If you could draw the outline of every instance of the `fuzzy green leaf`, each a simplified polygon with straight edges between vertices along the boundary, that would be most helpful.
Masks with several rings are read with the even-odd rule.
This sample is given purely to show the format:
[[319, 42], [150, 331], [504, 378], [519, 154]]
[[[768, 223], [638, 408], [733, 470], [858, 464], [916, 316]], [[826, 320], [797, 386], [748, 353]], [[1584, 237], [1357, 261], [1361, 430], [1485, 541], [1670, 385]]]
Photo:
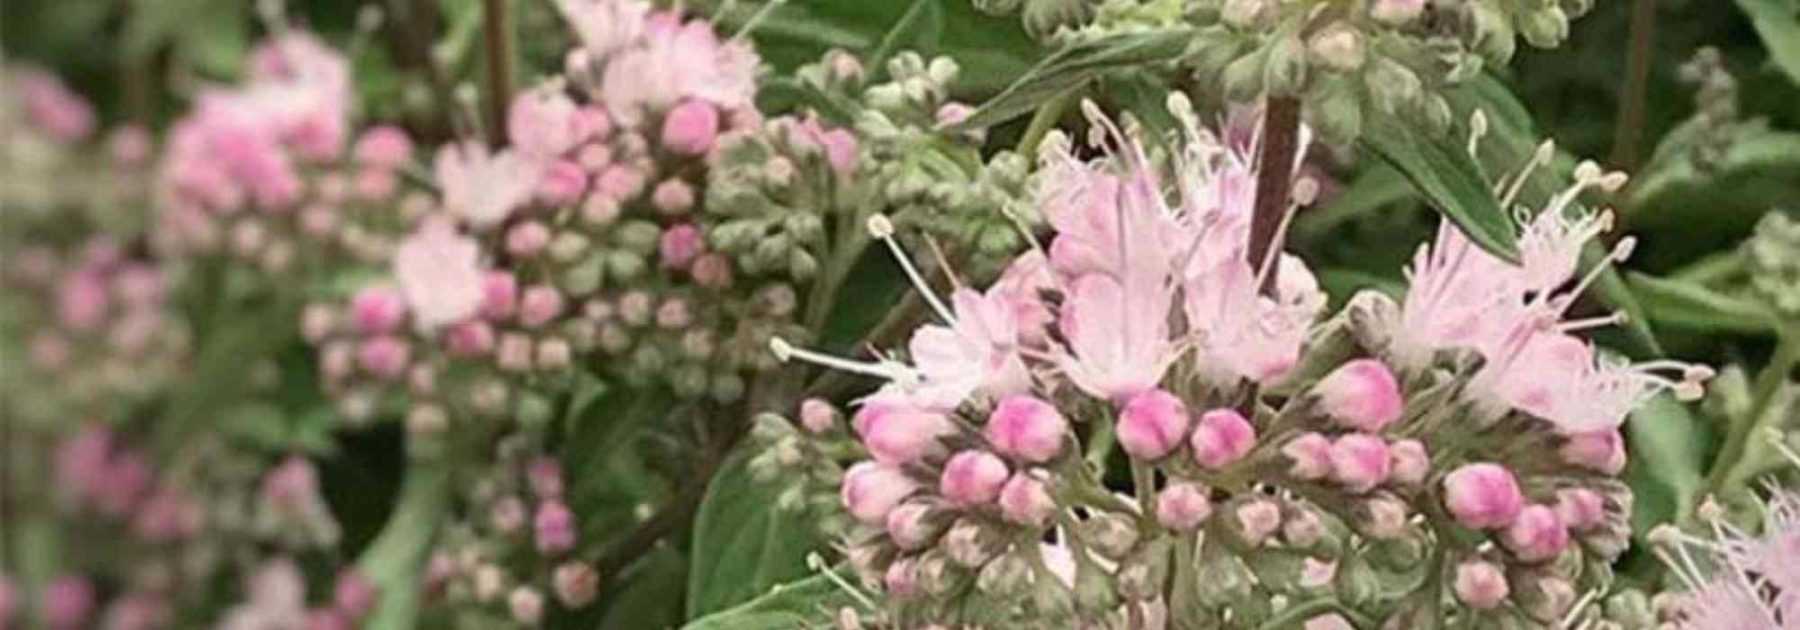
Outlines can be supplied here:
[[1435, 136], [1390, 117], [1375, 117], [1367, 122], [1359, 143], [1402, 173], [1431, 203], [1436, 209], [1459, 226], [1477, 245], [1503, 259], [1515, 262], [1518, 258], [1517, 236], [1511, 219], [1492, 194], [1480, 168], [1468, 154], [1463, 134], [1455, 132]]
[[777, 486], [757, 482], [747, 470], [748, 454], [742, 450], [723, 465], [710, 483], [697, 516], [688, 582], [687, 617], [695, 618], [740, 604], [775, 585], [806, 575], [806, 557], [819, 543], [812, 523], [801, 514], [784, 511], [776, 506]]
[[1071, 45], [1046, 58], [952, 129], [957, 130], [981, 129], [1009, 120], [1120, 68], [1145, 66], [1174, 61], [1185, 54], [1194, 35], [1191, 29], [1180, 28], [1146, 32], [1113, 35]]

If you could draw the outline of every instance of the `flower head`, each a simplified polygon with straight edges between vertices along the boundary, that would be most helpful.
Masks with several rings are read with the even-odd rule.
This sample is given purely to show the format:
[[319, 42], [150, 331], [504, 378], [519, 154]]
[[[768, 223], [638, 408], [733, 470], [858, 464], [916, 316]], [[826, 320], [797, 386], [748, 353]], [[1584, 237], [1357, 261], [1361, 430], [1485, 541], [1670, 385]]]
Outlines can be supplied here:
[[418, 327], [423, 330], [434, 330], [473, 316], [484, 302], [484, 275], [480, 265], [478, 245], [471, 239], [458, 235], [451, 226], [441, 222], [430, 222], [406, 238], [396, 250], [393, 261], [393, 272]]

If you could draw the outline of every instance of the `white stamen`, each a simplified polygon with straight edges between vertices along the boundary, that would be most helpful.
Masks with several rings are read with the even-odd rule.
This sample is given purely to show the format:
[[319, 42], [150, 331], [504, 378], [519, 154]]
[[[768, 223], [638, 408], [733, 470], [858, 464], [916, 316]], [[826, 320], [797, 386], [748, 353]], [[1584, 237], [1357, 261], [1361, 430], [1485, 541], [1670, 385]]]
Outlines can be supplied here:
[[906, 382], [913, 380], [910, 370], [904, 365], [885, 361], [876, 363], [861, 362], [795, 347], [784, 339], [772, 336], [769, 343], [771, 352], [783, 363], [796, 359], [823, 367], [895, 381]]
[[855, 599], [868, 610], [880, 610], [879, 606], [866, 595], [845, 580], [816, 551], [807, 555], [806, 562], [809, 569], [819, 572], [835, 585]]
[[1766, 427], [1767, 438], [1772, 446], [1787, 459], [1792, 462], [1795, 466], [1800, 467], [1800, 452], [1796, 452], [1793, 448], [1789, 446], [1787, 436], [1779, 429], [1775, 427]]
[[1540, 144], [1532, 156], [1514, 178], [1501, 197], [1501, 207], [1508, 207], [1512, 205], [1531, 175], [1538, 168], [1554, 159], [1556, 148], [1553, 140], [1547, 140]]
[[1471, 129], [1467, 147], [1468, 152], [1471, 158], [1478, 158], [1478, 150], [1480, 142], [1488, 132], [1489, 124], [1484, 110], [1476, 109], [1471, 116], [1470, 123]]
[[868, 218], [867, 227], [871, 236], [884, 242], [899, 265], [921, 295], [944, 322], [953, 324], [956, 320], [951, 311], [940, 299], [931, 288], [898, 243], [893, 237], [894, 227], [890, 219], [883, 214], [875, 214]]

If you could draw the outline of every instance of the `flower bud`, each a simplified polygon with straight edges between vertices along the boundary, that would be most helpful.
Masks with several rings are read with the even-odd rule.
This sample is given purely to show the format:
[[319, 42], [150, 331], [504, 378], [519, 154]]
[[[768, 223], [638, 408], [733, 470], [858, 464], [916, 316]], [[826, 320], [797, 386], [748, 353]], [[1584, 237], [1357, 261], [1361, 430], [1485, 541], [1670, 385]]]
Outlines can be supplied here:
[[1255, 28], [1263, 21], [1270, 12], [1270, 0], [1225, 0], [1221, 13], [1221, 17], [1227, 24], [1239, 28], [1248, 29]]
[[1280, 529], [1282, 522], [1279, 506], [1273, 501], [1262, 499], [1254, 499], [1238, 505], [1234, 511], [1235, 523], [1243, 541], [1250, 547], [1259, 547], [1271, 535]]
[[1314, 63], [1326, 68], [1341, 72], [1350, 72], [1361, 68], [1366, 58], [1365, 37], [1353, 27], [1342, 22], [1321, 29], [1311, 37], [1308, 46]]
[[1256, 431], [1247, 419], [1234, 409], [1220, 408], [1203, 413], [1190, 439], [1190, 443], [1196, 463], [1205, 468], [1219, 469], [1241, 460], [1255, 445]]
[[568, 341], [558, 338], [552, 337], [542, 340], [537, 344], [535, 358], [535, 368], [542, 370], [551, 370], [567, 368], [571, 365], [573, 351]]
[[526, 467], [526, 474], [529, 485], [534, 495], [541, 499], [556, 499], [562, 496], [564, 488], [562, 469], [559, 462], [554, 458], [547, 456], [540, 456], [532, 460]]
[[879, 526], [884, 525], [888, 515], [901, 501], [918, 490], [918, 484], [904, 474], [899, 468], [877, 462], [865, 461], [852, 466], [845, 474], [841, 486], [841, 500], [852, 516], [866, 524]]
[[1559, 6], [1551, 5], [1530, 12], [1519, 22], [1520, 33], [1528, 43], [1539, 48], [1554, 48], [1567, 39], [1569, 32], [1569, 19]]
[[534, 257], [548, 246], [552, 236], [548, 227], [538, 221], [528, 221], [514, 226], [507, 232], [505, 245], [508, 253], [519, 258], [529, 258]]
[[1567, 547], [1569, 540], [1568, 529], [1550, 506], [1532, 505], [1522, 509], [1504, 533], [1502, 540], [1519, 558], [1528, 562], [1538, 562], [1551, 559], [1561, 554]]
[[1313, 508], [1302, 507], [1292, 510], [1284, 516], [1281, 531], [1284, 541], [1291, 547], [1299, 549], [1309, 549], [1323, 541], [1328, 531], [1324, 523]]
[[1567, 580], [1558, 577], [1538, 576], [1521, 585], [1516, 597], [1520, 605], [1533, 619], [1546, 624], [1554, 624], [1566, 615], [1577, 599], [1577, 593], [1573, 585]]
[[357, 360], [359, 367], [370, 374], [385, 380], [396, 380], [405, 373], [410, 357], [410, 346], [396, 337], [388, 336], [381, 336], [363, 342], [357, 350]]
[[1083, 524], [1087, 531], [1087, 538], [1096, 552], [1107, 558], [1117, 560], [1123, 558], [1137, 543], [1140, 537], [1134, 518], [1119, 513], [1103, 513], [1088, 519]]
[[361, 620], [373, 609], [376, 602], [376, 586], [357, 569], [348, 569], [339, 573], [334, 585], [333, 596], [333, 604], [337, 611], [343, 614], [348, 620]]
[[530, 369], [533, 351], [533, 345], [530, 337], [521, 333], [505, 333], [501, 338], [496, 353], [496, 363], [500, 369], [511, 372], [522, 372]]
[[697, 156], [709, 152], [714, 145], [720, 129], [719, 111], [706, 101], [690, 100], [677, 105], [665, 116], [660, 138], [664, 147], [678, 154]]
[[302, 310], [301, 325], [302, 337], [309, 343], [316, 344], [321, 343], [335, 328], [337, 318], [331, 307], [321, 304], [309, 304]]
[[485, 355], [493, 349], [495, 342], [495, 335], [491, 325], [482, 321], [467, 321], [453, 326], [447, 331], [445, 339], [447, 348], [453, 356], [469, 358]]
[[1027, 562], [1016, 554], [1008, 554], [995, 559], [983, 566], [977, 575], [976, 586], [981, 592], [996, 598], [1006, 598], [1018, 594], [1029, 583], [1032, 571]]
[[855, 424], [865, 446], [878, 461], [897, 464], [915, 461], [926, 454], [940, 450], [939, 438], [955, 430], [948, 419], [939, 414], [911, 409], [871, 406], [867, 406], [858, 414]]
[[653, 191], [651, 198], [652, 203], [660, 212], [670, 215], [680, 214], [692, 208], [695, 202], [695, 195], [692, 186], [677, 178], [670, 178], [658, 184]]
[[704, 243], [699, 229], [690, 223], [682, 223], [668, 228], [662, 232], [658, 245], [660, 263], [665, 267], [673, 269], [687, 269], [704, 250]]
[[1167, 392], [1159, 389], [1134, 395], [1120, 412], [1116, 432], [1119, 442], [1126, 452], [1134, 458], [1142, 460], [1154, 460], [1162, 458], [1178, 446], [1188, 430], [1189, 422], [1188, 414], [1184, 401]]
[[1382, 493], [1358, 504], [1358, 514], [1361, 518], [1357, 524], [1358, 530], [1370, 538], [1380, 540], [1394, 539], [1402, 537], [1407, 533], [1408, 507], [1404, 501], [1387, 493]]
[[1396, 483], [1410, 486], [1422, 483], [1429, 474], [1431, 463], [1425, 446], [1418, 440], [1406, 439], [1394, 442], [1388, 446], [1391, 468], [1391, 479]]
[[1394, 375], [1382, 362], [1371, 359], [1357, 359], [1344, 364], [1322, 379], [1313, 389], [1321, 407], [1330, 417], [1344, 427], [1374, 433], [1401, 417], [1404, 403]]
[[1461, 525], [1476, 529], [1497, 529], [1510, 525], [1523, 508], [1523, 497], [1514, 475], [1503, 466], [1491, 463], [1475, 463], [1463, 466], [1447, 475], [1443, 483], [1446, 507]]
[[1584, 488], [1565, 488], [1557, 491], [1555, 510], [1557, 515], [1570, 530], [1579, 532], [1603, 524], [1606, 518], [1605, 507], [1605, 499], [1597, 492]]
[[1052, 404], [1028, 395], [1014, 395], [1001, 400], [989, 416], [985, 431], [986, 440], [999, 452], [1031, 463], [1043, 463], [1053, 458], [1061, 451], [1069, 423]]
[[535, 192], [538, 200], [550, 206], [563, 206], [574, 203], [581, 198], [588, 185], [587, 173], [579, 163], [569, 160], [555, 160], [544, 167]]
[[1485, 610], [1497, 607], [1508, 597], [1510, 589], [1506, 579], [1500, 568], [1492, 563], [1480, 560], [1473, 560], [1462, 563], [1457, 567], [1453, 583], [1453, 590], [1458, 599], [1473, 608]]
[[1318, 480], [1324, 478], [1332, 472], [1332, 462], [1331, 458], [1332, 444], [1328, 437], [1315, 432], [1308, 432], [1297, 436], [1282, 447], [1280, 452], [1292, 462], [1288, 474], [1296, 479], [1307, 480]]
[[571, 561], [558, 566], [552, 576], [553, 589], [557, 598], [565, 608], [574, 609], [583, 608], [596, 599], [599, 580], [599, 575], [589, 564], [578, 561]]
[[1615, 428], [1571, 435], [1559, 449], [1560, 458], [1566, 463], [1607, 475], [1617, 475], [1624, 470], [1626, 462], [1626, 451], [1622, 435]]
[[559, 500], [548, 500], [540, 503], [534, 521], [534, 532], [536, 546], [539, 552], [545, 555], [556, 555], [573, 548], [577, 532], [574, 514]]
[[900, 598], [909, 598], [919, 594], [917, 563], [914, 558], [899, 558], [889, 565], [883, 577], [883, 584], [888, 593], [892, 596]]
[[352, 298], [351, 307], [352, 319], [358, 331], [367, 335], [377, 335], [389, 333], [398, 328], [406, 315], [405, 302], [398, 292], [389, 287], [382, 286], [366, 287]]
[[542, 595], [534, 589], [527, 586], [519, 586], [512, 591], [508, 598], [508, 608], [514, 621], [525, 626], [537, 626], [542, 619], [544, 603]]
[[519, 315], [522, 325], [533, 328], [540, 327], [560, 315], [564, 307], [563, 295], [556, 288], [548, 285], [535, 285], [524, 290], [519, 305]]
[[1004, 518], [1010, 522], [1031, 527], [1042, 527], [1047, 519], [1056, 511], [1057, 507], [1038, 471], [1021, 471], [1013, 475], [1002, 488], [998, 500]]
[[802, 402], [800, 410], [801, 425], [809, 432], [816, 435], [825, 433], [836, 425], [839, 413], [837, 409], [829, 402], [819, 398], [808, 398]]
[[1368, 491], [1387, 480], [1391, 469], [1391, 458], [1387, 445], [1381, 438], [1366, 434], [1355, 433], [1342, 436], [1333, 443], [1330, 456], [1332, 464], [1332, 479], [1354, 492], [1360, 493]]
[[1001, 488], [1008, 478], [1008, 469], [1000, 458], [988, 452], [976, 450], [967, 450], [955, 454], [946, 463], [940, 479], [940, 493], [955, 504], [970, 506], [992, 502], [998, 497]]
[[1302, 630], [1356, 630], [1354, 626], [1340, 614], [1334, 613], [1328, 613], [1312, 617], [1303, 623]]
[[1170, 529], [1185, 532], [1194, 530], [1211, 514], [1212, 508], [1208, 492], [1203, 486], [1191, 483], [1177, 483], [1164, 488], [1157, 497], [1156, 516], [1160, 524]]
[[85, 578], [74, 576], [63, 576], [52, 581], [43, 588], [40, 616], [47, 627], [57, 630], [73, 630], [84, 626], [89, 621], [96, 603], [96, 596], [92, 584]]
[[509, 535], [520, 531], [525, 525], [528, 518], [527, 510], [522, 500], [515, 496], [509, 496], [499, 498], [489, 509], [489, 526], [497, 532]]
[[974, 569], [982, 566], [1004, 547], [1005, 542], [992, 529], [985, 526], [978, 520], [964, 517], [957, 520], [944, 535], [942, 545], [951, 560], [967, 568]]
[[1370, 16], [1374, 19], [1385, 24], [1396, 26], [1405, 24], [1415, 19], [1423, 12], [1425, 0], [1376, 0], [1370, 8]]
[[885, 520], [886, 530], [891, 540], [899, 547], [906, 550], [916, 550], [929, 546], [943, 529], [941, 519], [935, 517], [935, 509], [930, 504], [919, 501], [904, 502], [888, 512]]
[[492, 320], [501, 320], [512, 316], [518, 300], [517, 280], [511, 273], [503, 271], [491, 271], [486, 274], [483, 283], [483, 297], [479, 310], [482, 317]]

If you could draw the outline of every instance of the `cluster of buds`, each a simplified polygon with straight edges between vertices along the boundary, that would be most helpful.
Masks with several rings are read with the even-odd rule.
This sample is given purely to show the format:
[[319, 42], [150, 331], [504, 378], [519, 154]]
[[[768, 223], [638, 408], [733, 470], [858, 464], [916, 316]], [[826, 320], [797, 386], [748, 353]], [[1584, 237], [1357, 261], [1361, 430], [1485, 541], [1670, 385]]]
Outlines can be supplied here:
[[1107, 4], [1099, 0], [973, 0], [973, 4], [978, 10], [995, 15], [1005, 15], [1017, 12], [1027, 33], [1036, 38], [1042, 39], [1052, 37], [1064, 29], [1078, 27], [1091, 21]]
[[[1604, 355], [1571, 332], [1616, 323], [1616, 317], [1568, 321], [1564, 313], [1604, 266], [1576, 278], [1579, 250], [1608, 226], [1608, 216], [1572, 207], [1580, 191], [1623, 183], [1590, 163], [1577, 168], [1577, 182], [1524, 222], [1518, 265], [1481, 251], [1448, 222], [1410, 265], [1411, 288], [1400, 302], [1372, 291], [1354, 297], [1344, 312], [1317, 324], [1325, 299], [1303, 261], [1285, 254], [1251, 262], [1244, 256], [1254, 201], [1250, 158], [1198, 129], [1180, 98], [1170, 106], [1186, 124], [1185, 142], [1162, 160], [1087, 103], [1101, 159], [1085, 162], [1066, 141], [1047, 142], [1035, 205], [1054, 230], [1045, 249], [1025, 253], [987, 291], [959, 287], [947, 303], [918, 285], [941, 322], [914, 331], [907, 360], [855, 362], [775, 342], [776, 355], [886, 379], [841, 429], [828, 409], [801, 409], [801, 430], [777, 437], [771, 461], [792, 466], [806, 453], [851, 454], [840, 481], [840, 502], [854, 524], [845, 538], [846, 556], [870, 587], [886, 593], [878, 615], [899, 628], [927, 624], [1077, 623], [1096, 627], [1146, 627], [1147, 619], [1173, 619], [1176, 625], [1251, 627], [1314, 609], [1316, 628], [1346, 627], [1347, 616], [1404, 628], [1426, 614], [1470, 623], [1555, 624], [1573, 609], [1580, 594], [1610, 588], [1610, 564], [1629, 541], [1630, 492], [1617, 478], [1625, 462], [1620, 425], [1637, 405], [1663, 392], [1696, 399], [1710, 369], [1671, 361], [1630, 364]], [[1128, 486], [1104, 474], [1114, 443], [1130, 464]], [[874, 235], [891, 239], [891, 225], [872, 221]], [[812, 436], [818, 445], [796, 449], [792, 436]], [[895, 246], [899, 264], [917, 279], [911, 261]], [[1607, 260], [1624, 258], [1628, 239]]]
[[563, 610], [579, 610], [596, 601], [600, 577], [592, 564], [576, 556], [580, 531], [574, 515], [566, 503], [564, 476], [559, 461], [549, 456], [528, 454], [525, 441], [516, 436], [502, 440], [493, 470], [481, 478], [467, 498], [470, 517], [455, 527], [429, 561], [424, 586], [438, 604], [456, 615], [489, 620], [499, 610], [521, 627], [537, 627], [550, 611], [546, 591]]
[[251, 54], [248, 79], [242, 84], [203, 91], [192, 111], [175, 123], [157, 171], [156, 193], [159, 210], [152, 236], [159, 251], [172, 256], [219, 254], [274, 275], [291, 272], [298, 265], [317, 266], [349, 260], [371, 263], [386, 260], [394, 247], [392, 236], [429, 207], [429, 198], [419, 193], [403, 195], [401, 171], [412, 161], [412, 141], [398, 128], [376, 126], [352, 141], [348, 125], [353, 91], [348, 60], [309, 33], [288, 30], [263, 43]]
[[[1691, 159], [1695, 166], [1703, 170], [1712, 168], [1722, 162], [1732, 145], [1753, 134], [1766, 131], [1766, 121], [1746, 120], [1740, 117], [1738, 80], [1731, 74], [1719, 49], [1703, 46], [1685, 63], [1680, 66], [1678, 76], [1681, 81], [1694, 87], [1694, 113], [1682, 124], [1681, 135], [1690, 147], [1685, 151], [1657, 158], [1664, 159], [1677, 155]], [[1644, 171], [1649, 172], [1657, 164], [1653, 164]]]
[[1800, 223], [1781, 212], [1772, 212], [1765, 215], [1759, 222], [1752, 237], [1745, 242], [1743, 248], [1748, 265], [1751, 289], [1757, 297], [1769, 304], [1781, 317], [1792, 320], [1800, 317]]
[[265, 628], [305, 628], [309, 630], [356, 630], [374, 609], [378, 594], [375, 584], [355, 569], [344, 570], [335, 576], [329, 596], [317, 605], [309, 605], [306, 578], [294, 561], [285, 557], [276, 557], [265, 561], [245, 579], [243, 588], [244, 600], [223, 613], [216, 627], [222, 630], [249, 630]]
[[138, 259], [110, 237], [99, 236], [68, 252], [48, 245], [24, 245], [6, 254], [6, 269], [0, 281], [17, 315], [8, 325], [25, 344], [22, 363], [33, 382], [57, 382], [55, 387], [22, 387], [8, 395], [9, 403], [22, 410], [32, 408], [28, 416], [61, 419], [57, 412], [93, 412], [115, 401], [144, 398], [172, 379], [191, 348], [186, 321], [169, 306], [169, 278], [161, 266]]
[[[153, 148], [149, 132], [139, 126], [123, 126], [106, 133], [104, 147], [93, 146], [98, 124], [91, 104], [53, 75], [32, 66], [8, 65], [2, 71], [0, 104], [0, 174], [0, 199], [10, 208], [4, 220], [12, 239], [26, 234], [45, 237], [47, 232], [65, 232], [70, 216], [78, 216], [88, 224], [113, 233], [139, 228], [139, 214], [117, 212], [118, 205], [141, 205], [147, 196], [147, 165]], [[27, 229], [19, 223], [43, 223], [35, 226], [49, 230]], [[68, 181], [80, 181], [84, 185], [68, 186]]]

